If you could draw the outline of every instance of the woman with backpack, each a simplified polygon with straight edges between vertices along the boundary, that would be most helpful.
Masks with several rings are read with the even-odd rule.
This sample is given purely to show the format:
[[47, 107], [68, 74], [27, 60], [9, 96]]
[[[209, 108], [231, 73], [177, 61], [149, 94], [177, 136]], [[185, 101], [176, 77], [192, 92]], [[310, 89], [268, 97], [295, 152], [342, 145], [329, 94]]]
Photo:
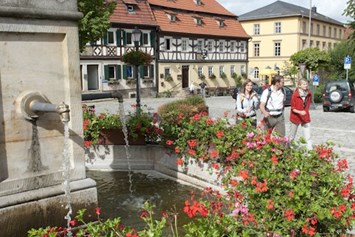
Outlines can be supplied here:
[[306, 144], [307, 149], [312, 149], [312, 145], [310, 131], [310, 115], [309, 111], [311, 100], [312, 95], [310, 89], [308, 89], [308, 83], [306, 79], [300, 79], [297, 88], [294, 92], [291, 99], [290, 119], [291, 125], [290, 124], [289, 141], [293, 141], [296, 135], [298, 127], [301, 126], [304, 132], [304, 137]]
[[237, 96], [236, 103], [237, 116], [237, 120], [241, 120], [250, 119], [252, 124], [256, 127], [257, 122], [256, 115], [256, 110], [258, 109], [259, 103], [259, 99], [257, 94], [253, 89], [253, 82], [249, 79], [247, 79], [242, 86]]

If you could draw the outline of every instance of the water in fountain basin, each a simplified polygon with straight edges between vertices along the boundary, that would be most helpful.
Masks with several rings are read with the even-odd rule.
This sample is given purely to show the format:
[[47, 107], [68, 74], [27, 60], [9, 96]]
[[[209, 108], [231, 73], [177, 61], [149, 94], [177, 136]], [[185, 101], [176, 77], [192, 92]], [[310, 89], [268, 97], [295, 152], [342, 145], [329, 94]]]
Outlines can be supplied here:
[[148, 171], [132, 172], [134, 183], [133, 195], [129, 190], [130, 183], [127, 179], [127, 171], [114, 171], [110, 172], [94, 171], [88, 171], [86, 176], [93, 179], [97, 182], [98, 198], [99, 206], [101, 209], [102, 218], [108, 218], [121, 217], [123, 224], [127, 226], [140, 227], [142, 223], [139, 217], [143, 207], [144, 202], [148, 200], [156, 206], [154, 210], [159, 219], [162, 211], [170, 211], [175, 205], [178, 215], [178, 223], [180, 227], [188, 221], [188, 217], [183, 212], [183, 208], [185, 200], [190, 200], [191, 190], [195, 193], [200, 193], [202, 190], [185, 185], [176, 182], [170, 179], [167, 179], [158, 173], [153, 171]]

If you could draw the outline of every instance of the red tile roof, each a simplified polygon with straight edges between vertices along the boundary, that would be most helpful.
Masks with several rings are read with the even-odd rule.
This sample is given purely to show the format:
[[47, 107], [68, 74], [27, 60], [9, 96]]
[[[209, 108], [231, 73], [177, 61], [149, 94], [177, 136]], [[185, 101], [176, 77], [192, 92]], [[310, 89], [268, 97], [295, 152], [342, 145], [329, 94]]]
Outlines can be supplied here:
[[[233, 37], [251, 38], [245, 31], [238, 20], [234, 17], [226, 16], [224, 17], [220, 15], [218, 16], [218, 20], [224, 19], [223, 24], [224, 22], [224, 27], [219, 27], [216, 17], [216, 15], [210, 14], [196, 13], [192, 11], [190, 12], [174, 10], [176, 17], [176, 22], [170, 22], [168, 15], [164, 9], [154, 9], [152, 5], [154, 15], [158, 25], [160, 26], [161, 31], [165, 32], [182, 33], [214, 36]], [[196, 25], [194, 17], [200, 17], [202, 20], [202, 25]], [[160, 0], [161, 2], [165, 2], [167, 0]], [[148, 0], [151, 1], [157, 1], [155, 0]]]
[[231, 16], [235, 16], [235, 15], [227, 10], [215, 0], [202, 0], [202, 4], [201, 5], [197, 5], [194, 1], [195, 0], [148, 0], [149, 4], [154, 5], [171, 8], [179, 9], [198, 12], [207, 12], [213, 14], [218, 14]]
[[[115, 9], [113, 13], [110, 17], [111, 24], [112, 23], [122, 23], [126, 24], [143, 25], [148, 25], [155, 26], [157, 25], [156, 21], [147, 1], [125, 0], [117, 0], [117, 4]], [[126, 4], [131, 5], [133, 5], [135, 10], [133, 13], [129, 13], [127, 9]], [[130, 2], [134, 2], [136, 4], [134, 4]]]

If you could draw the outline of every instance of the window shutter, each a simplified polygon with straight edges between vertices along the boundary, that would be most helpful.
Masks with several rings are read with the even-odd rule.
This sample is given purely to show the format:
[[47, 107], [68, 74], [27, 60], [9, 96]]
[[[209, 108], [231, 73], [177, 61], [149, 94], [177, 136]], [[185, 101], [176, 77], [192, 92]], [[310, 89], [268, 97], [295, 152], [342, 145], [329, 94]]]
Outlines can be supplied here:
[[118, 29], [116, 32], [116, 44], [117, 46], [121, 46], [121, 30]]
[[121, 72], [121, 65], [116, 65], [116, 79], [122, 79]]
[[123, 65], [123, 79], [127, 79], [127, 65]]
[[154, 65], [149, 65], [149, 78], [154, 78]]
[[104, 43], [104, 45], [107, 45], [108, 43], [108, 37], [106, 36], [108, 36], [107, 32], [106, 32], [103, 39]]
[[139, 67], [140, 78], [143, 78], [144, 76], [144, 67], [145, 66], [141, 65]]
[[109, 65], [104, 65], [104, 76], [105, 80], [107, 80], [108, 82], [109, 78]]
[[126, 32], [124, 31], [123, 30], [121, 35], [122, 35], [123, 42], [123, 46], [126, 46], [126, 40], [127, 42], [126, 37]]
[[156, 41], [155, 43], [156, 38], [156, 34], [154, 30], [153, 29], [150, 33], [150, 42], [152, 47], [155, 48], [155, 45]]

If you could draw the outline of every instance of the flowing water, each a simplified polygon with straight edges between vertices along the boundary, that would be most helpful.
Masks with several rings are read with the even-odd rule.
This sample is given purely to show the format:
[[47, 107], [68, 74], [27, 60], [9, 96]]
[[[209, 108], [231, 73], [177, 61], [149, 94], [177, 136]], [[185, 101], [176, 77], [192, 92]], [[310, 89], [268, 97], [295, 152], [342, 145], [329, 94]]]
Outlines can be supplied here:
[[70, 237], [72, 236], [71, 227], [70, 223], [71, 219], [72, 212], [70, 186], [70, 167], [71, 169], [70, 155], [69, 150], [70, 152], [69, 133], [69, 127], [68, 122], [64, 122], [64, 140], [63, 161], [63, 176], [64, 180], [63, 185], [65, 200], [66, 204], [65, 207], [68, 211], [66, 216], [64, 217], [67, 221], [67, 224], [68, 232], [66, 236]]
[[155, 212], [160, 219], [161, 211], [172, 211], [172, 209], [175, 205], [178, 215], [178, 223], [180, 227], [187, 222], [187, 216], [183, 213], [183, 209], [185, 200], [189, 200], [192, 192], [200, 194], [201, 190], [190, 186], [180, 184], [170, 179], [166, 179], [154, 171], [138, 172], [132, 172], [134, 183], [132, 193], [129, 190], [130, 184], [127, 178], [128, 172], [118, 171], [107, 172], [97, 171], [87, 171], [87, 177], [94, 179], [97, 183], [98, 197], [99, 206], [101, 209], [102, 218], [109, 218], [120, 217], [124, 225], [129, 226], [138, 227], [142, 225], [140, 218], [139, 218], [145, 201], [148, 200], [156, 206]]

